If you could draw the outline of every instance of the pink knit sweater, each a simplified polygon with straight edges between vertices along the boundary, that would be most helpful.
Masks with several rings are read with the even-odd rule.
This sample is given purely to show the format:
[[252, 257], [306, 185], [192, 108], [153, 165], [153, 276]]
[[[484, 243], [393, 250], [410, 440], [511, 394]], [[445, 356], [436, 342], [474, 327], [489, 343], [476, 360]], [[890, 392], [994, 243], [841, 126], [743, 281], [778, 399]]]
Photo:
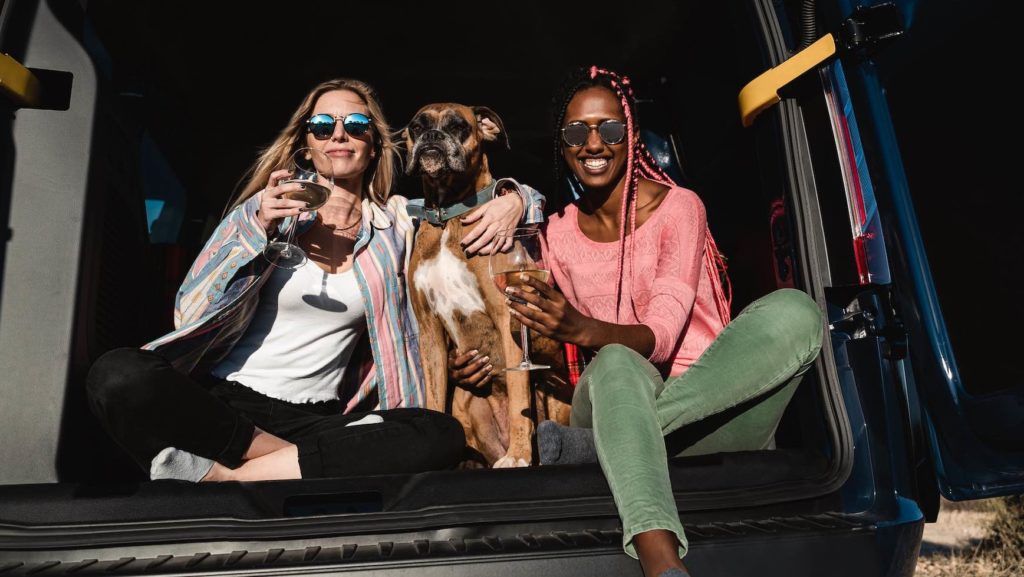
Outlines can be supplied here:
[[[703, 259], [707, 226], [704, 205], [693, 191], [675, 186], [647, 221], [637, 229], [632, 254], [632, 267], [628, 262], [623, 265], [623, 295], [620, 318], [616, 320], [616, 301], [618, 242], [596, 242], [586, 237], [578, 226], [577, 216], [579, 211], [575, 205], [568, 205], [562, 215], [553, 215], [546, 227], [546, 260], [555, 281], [569, 302], [583, 314], [603, 321], [620, 324], [644, 324], [653, 331], [656, 343], [649, 360], [672, 377], [682, 374], [708, 347], [724, 326], [715, 304], [712, 286]], [[631, 255], [627, 238], [626, 260]]]

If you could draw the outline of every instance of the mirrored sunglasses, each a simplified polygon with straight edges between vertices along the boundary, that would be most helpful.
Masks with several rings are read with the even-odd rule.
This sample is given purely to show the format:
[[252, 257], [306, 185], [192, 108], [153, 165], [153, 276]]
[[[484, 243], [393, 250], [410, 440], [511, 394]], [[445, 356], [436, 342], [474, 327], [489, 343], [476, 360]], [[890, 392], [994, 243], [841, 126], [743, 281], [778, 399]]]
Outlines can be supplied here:
[[578, 147], [586, 144], [590, 131], [596, 129], [602, 141], [609, 145], [619, 144], [624, 140], [626, 133], [626, 126], [624, 122], [613, 119], [606, 119], [595, 125], [588, 125], [581, 121], [571, 122], [561, 129], [562, 137], [565, 144], [571, 147]]
[[344, 130], [348, 135], [357, 137], [366, 134], [370, 127], [371, 119], [367, 116], [361, 113], [352, 113], [338, 118], [328, 114], [317, 114], [311, 117], [307, 122], [307, 130], [318, 140], [327, 140], [333, 135], [337, 122], [341, 122]]

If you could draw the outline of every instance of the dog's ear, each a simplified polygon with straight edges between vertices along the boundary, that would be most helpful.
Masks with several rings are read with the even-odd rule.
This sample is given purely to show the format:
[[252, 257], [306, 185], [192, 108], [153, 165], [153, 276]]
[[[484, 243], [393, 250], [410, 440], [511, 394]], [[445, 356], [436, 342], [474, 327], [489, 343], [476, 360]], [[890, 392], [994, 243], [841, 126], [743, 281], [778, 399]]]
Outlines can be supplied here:
[[487, 107], [479, 106], [474, 106], [473, 109], [485, 141], [503, 140], [506, 149], [510, 149], [510, 142], [502, 120], [494, 111]]

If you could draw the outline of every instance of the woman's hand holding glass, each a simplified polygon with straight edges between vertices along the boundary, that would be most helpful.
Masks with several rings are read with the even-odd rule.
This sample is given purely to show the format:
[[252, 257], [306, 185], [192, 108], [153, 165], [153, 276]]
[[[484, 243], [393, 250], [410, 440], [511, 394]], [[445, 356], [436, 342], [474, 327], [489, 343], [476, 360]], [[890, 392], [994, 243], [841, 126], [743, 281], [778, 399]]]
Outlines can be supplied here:
[[532, 291], [525, 291], [513, 286], [508, 287], [505, 292], [510, 297], [507, 302], [513, 316], [525, 326], [544, 336], [560, 342], [567, 342], [586, 346], [587, 326], [590, 319], [581, 313], [571, 305], [561, 292], [536, 278], [527, 277], [523, 283], [532, 288]]
[[[282, 176], [275, 181], [273, 175], [267, 185], [276, 184], [272, 193], [265, 193], [261, 201], [261, 210], [264, 203], [273, 204], [267, 217], [297, 215], [303, 209], [316, 210], [326, 203], [332, 191], [334, 183], [333, 166], [330, 157], [320, 150], [312, 148], [300, 148], [291, 155], [287, 169], [273, 173], [284, 172]], [[268, 243], [263, 255], [275, 266], [287, 269], [294, 269], [304, 264], [307, 259], [305, 252], [293, 242], [295, 232], [298, 227], [298, 217], [291, 220], [286, 240]], [[283, 201], [289, 202], [291, 206], [285, 210]], [[292, 202], [301, 204], [297, 210]]]
[[[497, 242], [498, 246], [505, 246], [504, 237], [511, 237], [512, 242], [509, 250], [493, 252], [489, 257], [489, 271], [498, 289], [505, 291], [510, 287], [524, 286], [528, 279], [537, 277], [543, 284], [548, 280], [550, 273], [544, 261], [540, 231], [533, 228], [527, 229], [516, 229], [503, 233]], [[505, 367], [505, 371], [525, 371], [550, 368], [550, 366], [533, 363], [529, 355], [529, 330], [525, 324], [520, 325], [520, 346], [522, 353], [521, 361], [515, 367]], [[525, 292], [519, 288], [518, 293]]]
[[260, 222], [269, 237], [277, 230], [282, 220], [286, 217], [296, 217], [308, 206], [306, 202], [298, 200], [290, 200], [282, 196], [287, 193], [294, 193], [301, 190], [301, 183], [295, 182], [280, 184], [282, 180], [287, 180], [293, 173], [285, 168], [271, 173], [267, 185], [262, 194], [258, 216]]
[[[514, 317], [520, 321], [522, 325], [544, 336], [560, 342], [568, 342], [584, 346], [588, 332], [588, 323], [590, 319], [573, 307], [558, 290], [535, 278], [529, 277], [523, 282], [532, 288], [533, 292], [524, 291], [510, 286], [505, 295], [519, 300], [508, 299], [507, 303]], [[454, 350], [449, 352], [448, 365], [450, 378], [457, 386], [470, 390], [483, 386], [490, 381], [494, 371], [487, 357], [482, 357], [474, 350], [463, 353]]]

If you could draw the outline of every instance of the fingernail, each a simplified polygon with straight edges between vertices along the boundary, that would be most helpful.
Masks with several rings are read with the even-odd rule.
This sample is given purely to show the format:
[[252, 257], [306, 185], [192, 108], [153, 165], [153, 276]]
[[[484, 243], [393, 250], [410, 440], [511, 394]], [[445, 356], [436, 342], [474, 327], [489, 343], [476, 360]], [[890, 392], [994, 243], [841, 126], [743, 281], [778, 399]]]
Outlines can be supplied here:
[[486, 356], [481, 359], [480, 358], [480, 362], [485, 362], [489, 361], [489, 356]]
[[475, 355], [474, 356], [479, 354], [479, 351], [475, 349], [472, 350], [468, 352], [473, 355]]
[[515, 294], [517, 290], [515, 287], [506, 287], [505, 290], [506, 293], [511, 294]]
[[486, 365], [488, 366], [484, 368], [489, 371], [493, 369], [493, 366], [491, 365]]

